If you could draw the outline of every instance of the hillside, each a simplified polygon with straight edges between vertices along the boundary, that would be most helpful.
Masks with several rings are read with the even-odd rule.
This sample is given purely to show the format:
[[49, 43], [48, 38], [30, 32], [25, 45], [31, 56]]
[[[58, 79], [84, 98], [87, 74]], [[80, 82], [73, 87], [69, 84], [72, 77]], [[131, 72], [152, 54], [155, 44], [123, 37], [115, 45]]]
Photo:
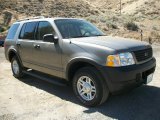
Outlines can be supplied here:
[[0, 3], [0, 9], [1, 13], [2, 13], [7, 10], [12, 11], [13, 14], [18, 14], [20, 18], [22, 14], [23, 15], [30, 16], [36, 15], [35, 16], [41, 15], [48, 16], [58, 16], [69, 17], [67, 16], [73, 17], [77, 16], [81, 17], [85, 17], [90, 15], [91, 14], [95, 14], [99, 12], [93, 9], [95, 8], [93, 8], [85, 2], [84, 1], [74, 0], [25, 0], [27, 1], [21, 0], [11, 0], [13, 1], [7, 0], [1, 0]]
[[[150, 12], [151, 14], [155, 11], [159, 13], [155, 13], [157, 14], [160, 14], [159, 11], [160, 9], [160, 5], [159, 7], [160, 1], [158, 0], [121, 0], [122, 9], [122, 13], [125, 14], [127, 13], [128, 14], [140, 13], [144, 14], [148, 13], [148, 16]], [[95, 1], [91, 0], [85, 0], [87, 1], [91, 3], [91, 4], [95, 6], [102, 11], [110, 11], [114, 12], [119, 13], [120, 5], [120, 0], [93, 0]]]
[[[41, 15], [51, 17], [79, 17], [84, 18], [90, 21], [95, 24], [103, 30], [106, 34], [116, 36], [120, 36], [138, 39], [140, 39], [140, 32], [139, 32], [142, 28], [143, 32], [144, 40], [148, 40], [149, 37], [153, 39], [158, 41], [159, 40], [160, 28], [160, 0], [122, 0], [122, 13], [120, 16], [120, 0], [64, 0], [24, 0], [26, 1], [20, 0], [0, 0], [0, 23], [1, 29], [3, 26], [3, 31], [7, 30], [11, 23], [19, 19], [32, 16], [39, 16]], [[8, 16], [8, 15], [12, 16], [11, 22], [7, 25], [5, 25], [4, 18], [9, 19], [4, 16]], [[6, 32], [4, 32], [0, 34], [6, 34]], [[132, 27], [130, 30], [130, 26]]]

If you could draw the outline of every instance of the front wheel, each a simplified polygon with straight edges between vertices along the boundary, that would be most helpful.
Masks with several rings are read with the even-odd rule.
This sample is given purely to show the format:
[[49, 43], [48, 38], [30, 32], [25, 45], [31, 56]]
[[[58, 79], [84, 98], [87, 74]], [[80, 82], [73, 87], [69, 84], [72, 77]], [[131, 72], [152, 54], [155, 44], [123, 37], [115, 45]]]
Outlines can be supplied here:
[[100, 75], [98, 71], [94, 68], [90, 67], [84, 67], [86, 68], [82, 68], [76, 72], [76, 73], [73, 80], [73, 88], [74, 92], [78, 98], [84, 105], [89, 106], [95, 106], [101, 104], [106, 101], [109, 95], [109, 90], [106, 84], [103, 79]]
[[14, 77], [19, 78], [23, 76], [22, 69], [22, 67], [17, 57], [15, 56], [14, 56], [11, 61], [11, 65], [12, 71]]

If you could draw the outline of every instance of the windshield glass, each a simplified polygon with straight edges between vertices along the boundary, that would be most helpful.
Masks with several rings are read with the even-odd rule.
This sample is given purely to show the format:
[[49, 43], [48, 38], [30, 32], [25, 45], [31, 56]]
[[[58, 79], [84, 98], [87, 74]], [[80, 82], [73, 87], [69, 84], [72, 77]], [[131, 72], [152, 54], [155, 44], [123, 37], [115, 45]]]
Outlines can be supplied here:
[[73, 38], [84, 37], [99, 36], [104, 36], [104, 34], [98, 29], [93, 25], [90, 23], [84, 20], [70, 19], [58, 19], [60, 20], [55, 20], [55, 23], [61, 34], [63, 38]]

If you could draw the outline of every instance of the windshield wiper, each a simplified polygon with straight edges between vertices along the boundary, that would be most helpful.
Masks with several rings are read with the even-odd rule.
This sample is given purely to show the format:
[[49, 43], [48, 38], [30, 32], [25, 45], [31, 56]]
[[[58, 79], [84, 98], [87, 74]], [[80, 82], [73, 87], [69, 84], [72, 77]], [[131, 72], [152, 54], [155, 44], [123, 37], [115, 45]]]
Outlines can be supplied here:
[[87, 37], [92, 37], [90, 36], [76, 36], [71, 38], [76, 38]]
[[93, 35], [96, 36], [107, 36], [105, 35], [100, 34], [98, 35]]

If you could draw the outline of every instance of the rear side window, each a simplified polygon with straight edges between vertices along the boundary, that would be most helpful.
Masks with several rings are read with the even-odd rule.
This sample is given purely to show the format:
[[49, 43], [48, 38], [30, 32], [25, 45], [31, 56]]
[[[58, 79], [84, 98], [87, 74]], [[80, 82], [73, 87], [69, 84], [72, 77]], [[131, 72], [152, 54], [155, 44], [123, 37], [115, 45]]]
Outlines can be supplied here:
[[21, 31], [19, 37], [21, 39], [23, 39], [24, 35], [24, 32], [26, 24], [24, 24], [21, 29]]
[[6, 39], [14, 39], [16, 32], [20, 24], [19, 23], [17, 24], [13, 24], [9, 30], [8, 34], [7, 35]]
[[25, 39], [34, 40], [35, 39], [34, 34], [35, 34], [35, 30], [37, 23], [38, 22], [27, 22], [29, 23], [25, 23], [22, 27], [21, 32], [19, 38], [21, 39]]
[[41, 22], [39, 22], [38, 29], [37, 30], [36, 39], [39, 40], [43, 40], [43, 36], [47, 34], [55, 34], [55, 32], [52, 26], [49, 22], [45, 21]]

